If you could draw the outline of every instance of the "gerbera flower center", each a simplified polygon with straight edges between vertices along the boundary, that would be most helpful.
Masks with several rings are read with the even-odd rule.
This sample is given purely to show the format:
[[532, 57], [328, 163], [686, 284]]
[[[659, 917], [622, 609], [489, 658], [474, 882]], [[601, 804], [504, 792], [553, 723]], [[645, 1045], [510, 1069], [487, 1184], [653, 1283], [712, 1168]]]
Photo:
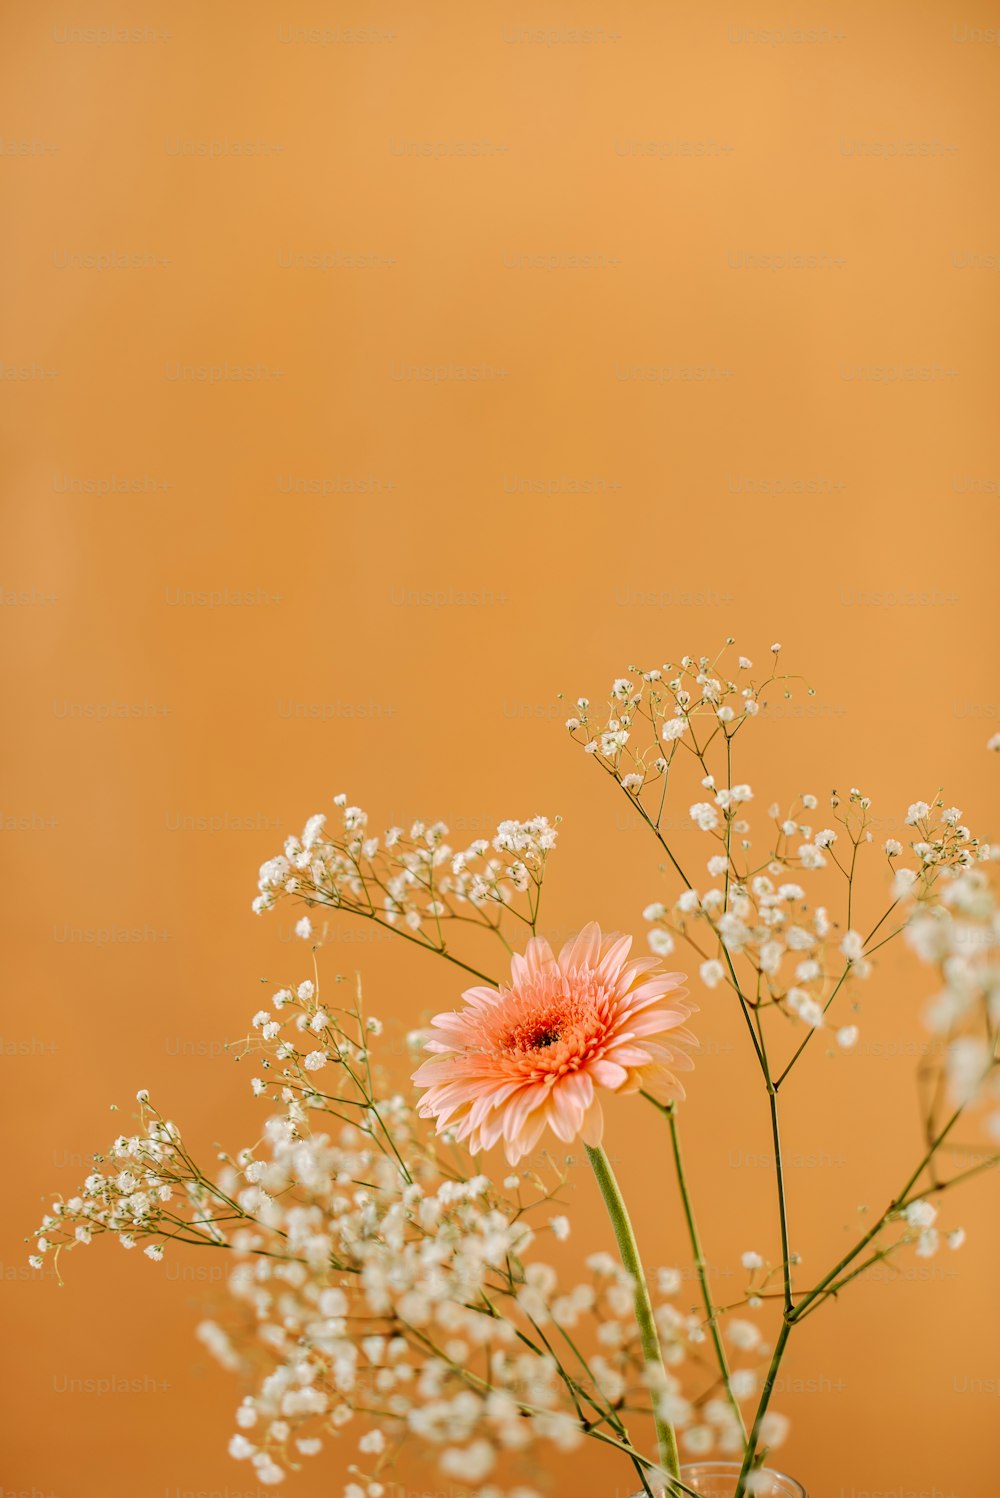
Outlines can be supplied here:
[[501, 1040], [500, 1049], [511, 1055], [546, 1049], [558, 1043], [564, 1038], [565, 1028], [564, 1017], [553, 1015], [535, 1015], [523, 1016], [509, 1027]]
[[540, 1049], [547, 1047], [555, 1043], [561, 1038], [558, 1030], [551, 1027], [546, 1027], [538, 1032], [531, 1043], [533, 1048]]
[[598, 996], [585, 978], [576, 992], [568, 992], [561, 977], [555, 984], [548, 975], [534, 988], [521, 993], [504, 1018], [504, 1024], [494, 1032], [499, 1053], [513, 1059], [541, 1058], [540, 1053], [554, 1054], [558, 1048], [560, 1056], [568, 1045], [572, 1054], [583, 1054], [601, 1029]]

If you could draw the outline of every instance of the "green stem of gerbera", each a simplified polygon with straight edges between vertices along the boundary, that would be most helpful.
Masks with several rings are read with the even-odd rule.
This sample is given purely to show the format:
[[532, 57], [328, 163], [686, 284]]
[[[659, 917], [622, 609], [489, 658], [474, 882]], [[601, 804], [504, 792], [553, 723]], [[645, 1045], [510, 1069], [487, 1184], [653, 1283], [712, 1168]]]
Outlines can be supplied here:
[[[587, 1154], [602, 1194], [615, 1233], [622, 1264], [634, 1281], [635, 1311], [646, 1366], [656, 1370], [652, 1391], [655, 1423], [660, 1464], [669, 1477], [680, 1478], [680, 1464], [675, 1432], [672, 1424], [660, 1414], [657, 1405], [665, 1374], [661, 1349], [648, 1288], [634, 1231], [623, 1196], [605, 1151], [601, 1147], [593, 1148], [587, 1145]], [[673, 1492], [681, 1491], [670, 1485]]]

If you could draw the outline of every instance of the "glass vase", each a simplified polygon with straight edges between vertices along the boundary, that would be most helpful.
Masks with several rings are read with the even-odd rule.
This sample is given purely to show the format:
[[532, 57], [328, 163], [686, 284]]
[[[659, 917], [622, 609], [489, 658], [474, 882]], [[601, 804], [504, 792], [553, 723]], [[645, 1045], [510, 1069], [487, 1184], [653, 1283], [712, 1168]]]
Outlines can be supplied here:
[[[693, 1462], [682, 1466], [680, 1475], [687, 1487], [702, 1498], [734, 1498], [741, 1467], [739, 1463], [720, 1461]], [[797, 1481], [783, 1474], [763, 1467], [755, 1473], [751, 1498], [808, 1498], [806, 1491]]]

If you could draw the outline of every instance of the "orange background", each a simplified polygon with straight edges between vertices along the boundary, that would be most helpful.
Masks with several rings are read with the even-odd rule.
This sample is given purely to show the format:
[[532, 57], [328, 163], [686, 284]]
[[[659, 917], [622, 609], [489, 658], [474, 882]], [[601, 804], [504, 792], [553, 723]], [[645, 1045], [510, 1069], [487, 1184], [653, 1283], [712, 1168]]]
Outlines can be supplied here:
[[[943, 783], [976, 829], [990, 830], [987, 736], [999, 727], [1000, 693], [982, 655], [996, 621], [997, 47], [974, 33], [999, 19], [985, 3], [741, 9], [731, 4], [316, 4], [134, 3], [123, 14], [37, 0], [6, 13], [0, 98], [5, 489], [2, 542], [6, 969], [2, 1056], [5, 1115], [3, 1491], [64, 1498], [176, 1498], [257, 1492], [225, 1450], [239, 1389], [193, 1339], [214, 1291], [207, 1265], [175, 1255], [159, 1269], [108, 1244], [66, 1261], [66, 1288], [21, 1268], [45, 1193], [74, 1188], [147, 1085], [201, 1150], [248, 1139], [257, 1112], [220, 1044], [245, 1032], [259, 985], [304, 975], [307, 950], [290, 946], [291, 907], [260, 923], [248, 911], [258, 863], [343, 787], [382, 825], [419, 815], [450, 820], [467, 841], [505, 816], [564, 815], [545, 911], [560, 933], [588, 919], [640, 931], [642, 906], [662, 892], [655, 849], [564, 735], [557, 690], [598, 696], [625, 665], [715, 649], [728, 632], [757, 661], [775, 637], [818, 689], [814, 714], [760, 722], [743, 771], [759, 797], [861, 783], [887, 818]], [[857, 1285], [794, 1338], [779, 1406], [795, 1424], [780, 1461], [818, 1498], [993, 1497], [996, 1478], [997, 1189], [984, 1178], [947, 1208], [969, 1243], [889, 1282]], [[792, 1172], [792, 1240], [818, 1274], [850, 1243], [857, 1204], [888, 1201], [918, 1146], [913, 1070], [925, 993], [890, 958], [867, 994], [858, 1056], [814, 1062], [787, 1100], [790, 1147], [819, 1161]], [[685, 1134], [704, 1233], [724, 1299], [743, 1248], [775, 1249], [769, 1172], [739, 1164], [770, 1141], [738, 1018], [706, 995]], [[371, 1008], [404, 1023], [455, 998], [448, 969], [353, 929], [324, 956], [325, 970], [362, 968]], [[656, 1261], [680, 1260], [684, 1248], [665, 1150], [639, 1103], [613, 1109], [610, 1143]], [[554, 1494], [624, 1492], [612, 1457], [559, 1461]], [[147, 1379], [147, 1393], [103, 1397], [58, 1392], [68, 1378]], [[608, 1239], [590, 1179], [578, 1181], [577, 1242]], [[305, 1498], [340, 1492], [336, 1455], [287, 1486]], [[269, 373], [209, 383], [184, 371], [229, 363]], [[485, 368], [476, 380], [400, 378], [421, 366]], [[746, 37], [746, 27], [824, 27], [803, 39]], [[81, 256], [139, 256], [136, 266], [94, 269]], [[178, 602], [183, 593], [228, 591], [221, 607]], [[149, 28], [103, 45], [88, 27]], [[138, 941], [86, 940], [109, 927], [139, 930]], [[815, 257], [768, 270], [740, 257]], [[225, 831], [184, 830], [183, 818], [223, 819]], [[871, 371], [904, 366], [921, 378], [875, 379]], [[102, 720], [109, 703], [135, 706], [129, 719]], [[424, 1492], [428, 1476], [400, 1474], [406, 1492]]]

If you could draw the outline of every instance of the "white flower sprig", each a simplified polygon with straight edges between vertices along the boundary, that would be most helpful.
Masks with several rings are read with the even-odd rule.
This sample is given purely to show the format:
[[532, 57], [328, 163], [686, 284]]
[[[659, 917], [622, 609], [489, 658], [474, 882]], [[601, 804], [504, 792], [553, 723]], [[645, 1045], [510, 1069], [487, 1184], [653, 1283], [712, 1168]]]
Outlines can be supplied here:
[[[380, 836], [368, 834], [368, 814], [341, 794], [334, 798], [341, 826], [328, 830], [326, 815], [316, 814], [307, 821], [302, 836], [287, 838], [283, 852], [260, 866], [259, 893], [252, 906], [258, 914], [270, 910], [282, 897], [293, 896], [313, 909], [351, 914], [395, 930], [480, 977], [475, 968], [451, 954], [448, 928], [463, 922], [491, 932], [511, 951], [504, 916], [536, 932], [545, 864], [557, 840], [557, 828], [544, 817], [501, 821], [492, 840], [477, 839], [464, 849], [456, 850], [447, 842], [449, 830], [445, 822], [413, 822], [408, 832], [394, 826]], [[307, 916], [295, 927], [301, 938], [319, 940]]]
[[[941, 1238], [930, 1198], [1000, 1163], [1000, 1156], [982, 1149], [971, 1168], [948, 1175], [944, 1170], [956, 1128], [971, 1106], [1000, 1099], [1000, 970], [995, 882], [986, 873], [997, 852], [977, 838], [940, 796], [911, 802], [900, 825], [908, 835], [882, 843], [889, 875], [884, 912], [866, 933], [857, 923], [857, 885], [874, 843], [870, 798], [854, 787], [846, 799], [833, 792], [827, 825], [816, 825], [817, 796], [803, 794], [784, 812], [777, 803], [768, 808], [772, 829], [755, 838], [750, 810], [754, 790], [735, 775], [734, 740], [766, 705], [766, 688], [793, 678], [772, 675], [755, 685], [750, 661], [741, 655], [734, 671], [723, 662], [725, 651], [619, 677], [612, 685], [607, 729], [594, 725], [586, 697], [566, 725], [572, 736], [624, 792], [658, 842], [681, 889], [645, 907], [651, 950], [663, 957], [685, 943], [697, 956], [699, 979], [707, 989], [727, 989], [737, 1002], [767, 1094], [773, 1136], [783, 1313], [769, 1376], [746, 1445], [737, 1494], [749, 1492], [751, 1469], [766, 1442], [769, 1390], [792, 1328], [853, 1279], [912, 1243], [921, 1257], [937, 1252]], [[924, 1136], [919, 1164], [846, 1257], [808, 1290], [796, 1286], [779, 1126], [780, 1091], [817, 1033], [835, 1036], [834, 1053], [854, 1050], [859, 1039], [857, 985], [873, 976], [875, 953], [903, 933], [918, 956], [939, 966], [943, 987], [926, 1014], [939, 1041], [924, 1096]], [[688, 826], [709, 841], [706, 882], [689, 876], [688, 840], [673, 837], [679, 820], [667, 812], [669, 792], [686, 766], [698, 785], [686, 796]], [[721, 1377], [731, 1390], [708, 1273], [700, 1270], [699, 1283]], [[702, 1260], [681, 1162], [677, 1118], [669, 1109], [669, 1120], [696, 1265]], [[831, 1025], [832, 1006], [851, 1004], [852, 1019]], [[1000, 1110], [986, 1118], [994, 1142], [1000, 1142]], [[945, 1235], [950, 1248], [960, 1247], [965, 1233], [957, 1228]]]

